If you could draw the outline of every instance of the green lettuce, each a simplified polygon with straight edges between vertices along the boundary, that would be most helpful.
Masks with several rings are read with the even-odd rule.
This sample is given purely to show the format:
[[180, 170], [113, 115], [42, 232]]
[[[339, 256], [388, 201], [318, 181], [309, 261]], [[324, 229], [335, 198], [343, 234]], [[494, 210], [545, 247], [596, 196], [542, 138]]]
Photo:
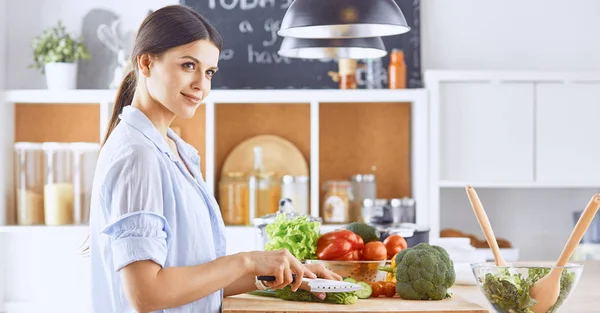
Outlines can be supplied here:
[[320, 235], [319, 231], [320, 227], [320, 223], [315, 221], [310, 221], [307, 216], [299, 216], [292, 219], [287, 219], [284, 212], [277, 215], [274, 221], [270, 224], [266, 226], [266, 231], [268, 240], [264, 247], [264, 251], [278, 250], [284, 248], [286, 249], [299, 260], [315, 259], [316, 255], [317, 241]]
[[[488, 299], [497, 311], [501, 313], [534, 313], [531, 309], [536, 302], [529, 294], [531, 286], [540, 279], [549, 273], [550, 269], [546, 268], [529, 268], [526, 278], [520, 274], [511, 274], [507, 268], [498, 274], [494, 274], [490, 273], [486, 274], [483, 280], [483, 291]], [[562, 304], [569, 294], [573, 286], [575, 278], [575, 273], [570, 273], [565, 269], [561, 276], [560, 293], [557, 301], [550, 309], [547, 313], [553, 313]]]

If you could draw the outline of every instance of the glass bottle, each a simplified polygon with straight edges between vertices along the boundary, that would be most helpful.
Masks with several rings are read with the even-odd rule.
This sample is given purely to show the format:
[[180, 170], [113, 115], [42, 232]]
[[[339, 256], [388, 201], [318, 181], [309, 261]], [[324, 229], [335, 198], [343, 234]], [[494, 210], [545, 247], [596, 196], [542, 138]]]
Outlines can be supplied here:
[[389, 89], [402, 89], [406, 88], [406, 66], [404, 58], [404, 54], [402, 50], [396, 49], [392, 49], [390, 56], [390, 61], [388, 67], [388, 85]]
[[254, 164], [253, 169], [249, 174], [249, 215], [251, 220], [257, 217], [263, 216], [277, 212], [280, 192], [275, 183], [275, 172], [266, 172], [263, 162], [263, 151], [262, 147], [257, 146], [253, 148], [254, 156]]

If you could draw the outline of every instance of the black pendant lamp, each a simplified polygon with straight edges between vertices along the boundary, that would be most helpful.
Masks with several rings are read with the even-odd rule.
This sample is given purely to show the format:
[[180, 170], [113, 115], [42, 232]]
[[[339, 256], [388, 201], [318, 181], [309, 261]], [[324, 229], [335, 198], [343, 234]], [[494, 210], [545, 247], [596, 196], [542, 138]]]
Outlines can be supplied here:
[[402, 12], [394, 0], [295, 0], [287, 10], [282, 21], [278, 35], [285, 37], [306, 38], [341, 38], [374, 37], [396, 35], [408, 32], [410, 29]]
[[314, 59], [374, 59], [384, 57], [387, 53], [383, 41], [380, 37], [337, 39], [309, 39], [288, 37], [284, 37], [280, 48], [278, 54], [282, 56], [291, 58]]

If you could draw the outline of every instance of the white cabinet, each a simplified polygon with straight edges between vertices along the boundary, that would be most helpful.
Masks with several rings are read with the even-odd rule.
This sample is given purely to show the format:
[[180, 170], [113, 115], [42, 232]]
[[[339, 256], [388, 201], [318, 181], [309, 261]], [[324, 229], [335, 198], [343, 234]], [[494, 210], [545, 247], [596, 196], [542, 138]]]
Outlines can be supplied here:
[[600, 145], [598, 140], [600, 132], [600, 84], [592, 83], [580, 84], [539, 83], [536, 88], [536, 181], [543, 183], [575, 183], [580, 184], [585, 183], [592, 184], [600, 182]]
[[470, 183], [532, 182], [534, 169], [534, 130], [532, 122], [534, 118], [534, 85], [529, 83], [506, 83], [498, 84], [466, 82], [440, 83], [439, 95], [440, 103], [439, 110], [440, 122], [439, 137], [440, 179], [444, 181], [466, 181]]

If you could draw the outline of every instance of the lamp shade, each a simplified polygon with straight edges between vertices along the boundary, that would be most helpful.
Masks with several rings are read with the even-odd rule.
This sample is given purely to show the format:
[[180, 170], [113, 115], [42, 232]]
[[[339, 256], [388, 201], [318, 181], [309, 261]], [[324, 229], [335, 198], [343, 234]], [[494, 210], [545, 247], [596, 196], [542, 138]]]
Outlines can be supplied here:
[[396, 35], [408, 32], [410, 28], [401, 10], [394, 0], [295, 0], [288, 9], [283, 17], [278, 35], [286, 37], [305, 38], [341, 38], [374, 37]]
[[383, 41], [380, 37], [337, 39], [309, 39], [288, 37], [284, 37], [281, 45], [278, 54], [285, 57], [309, 59], [368, 59], [381, 58], [387, 54]]

